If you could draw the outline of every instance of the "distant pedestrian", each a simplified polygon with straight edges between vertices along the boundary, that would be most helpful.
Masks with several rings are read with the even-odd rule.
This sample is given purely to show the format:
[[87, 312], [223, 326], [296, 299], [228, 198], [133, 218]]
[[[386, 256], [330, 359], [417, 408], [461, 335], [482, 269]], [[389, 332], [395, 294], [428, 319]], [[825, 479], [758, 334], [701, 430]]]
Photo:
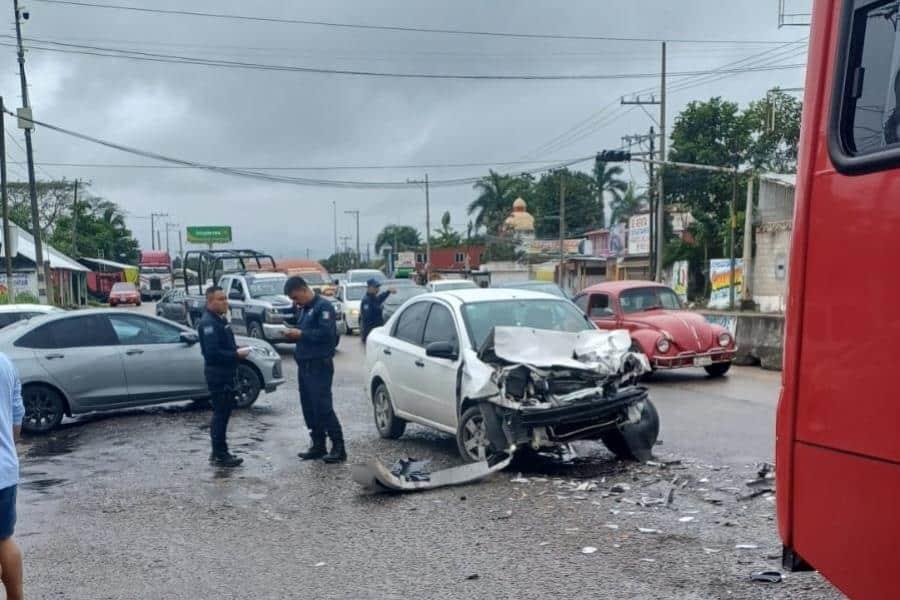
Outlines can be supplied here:
[[19, 439], [23, 418], [25, 412], [21, 392], [21, 385], [17, 371], [5, 354], [0, 353], [0, 571], [7, 600], [18, 600], [23, 598], [23, 564], [21, 551], [13, 537], [16, 521], [16, 499], [19, 474], [19, 463], [15, 442]]
[[[333, 359], [337, 342], [336, 313], [332, 302], [322, 297], [311, 289], [304, 279], [295, 276], [288, 279], [283, 292], [294, 302], [297, 318], [296, 328], [288, 330], [286, 337], [296, 341], [295, 358], [298, 368], [298, 379], [301, 408], [311, 440], [309, 450], [297, 454], [302, 460], [324, 459], [325, 463], [338, 463], [346, 461], [347, 457], [341, 425], [334, 411], [332, 389], [334, 370]], [[326, 436], [331, 439], [331, 451], [326, 449]]]
[[209, 461], [212, 465], [224, 467], [237, 467], [244, 461], [229, 452], [227, 442], [227, 426], [235, 403], [237, 369], [239, 360], [249, 355], [250, 348], [239, 349], [236, 344], [233, 332], [226, 318], [228, 311], [228, 300], [222, 287], [213, 285], [206, 290], [207, 308], [198, 325], [202, 353], [205, 361], [205, 375], [213, 409], [210, 427], [212, 450]]
[[383, 309], [383, 305], [386, 300], [391, 294], [397, 292], [392, 288], [380, 294], [381, 283], [375, 279], [369, 279], [367, 283], [367, 291], [361, 302], [360, 319], [361, 326], [360, 329], [362, 342], [365, 342], [369, 334], [373, 329], [384, 325]]

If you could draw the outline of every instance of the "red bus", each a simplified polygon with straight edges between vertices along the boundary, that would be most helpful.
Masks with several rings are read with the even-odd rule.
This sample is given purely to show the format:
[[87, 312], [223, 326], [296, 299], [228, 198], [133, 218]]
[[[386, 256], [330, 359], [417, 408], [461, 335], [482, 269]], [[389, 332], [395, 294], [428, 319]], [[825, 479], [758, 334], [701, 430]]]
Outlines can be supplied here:
[[789, 282], [783, 381], [777, 416], [778, 525], [784, 545], [784, 563], [788, 568], [814, 567], [850, 598], [898, 598], [900, 566], [900, 374], [892, 367], [896, 344], [900, 343], [900, 281], [895, 279], [900, 259], [900, 39], [900, 0], [815, 0], [813, 11], [798, 170]]

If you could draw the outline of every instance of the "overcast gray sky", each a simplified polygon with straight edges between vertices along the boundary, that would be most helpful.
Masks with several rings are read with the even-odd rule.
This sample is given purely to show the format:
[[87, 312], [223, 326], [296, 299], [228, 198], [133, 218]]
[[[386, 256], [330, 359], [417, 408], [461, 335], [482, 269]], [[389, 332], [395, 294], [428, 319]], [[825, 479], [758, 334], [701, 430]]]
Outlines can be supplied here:
[[[647, 132], [652, 120], [639, 109], [615, 105], [592, 120], [584, 121], [624, 94], [658, 85], [655, 79], [520, 81], [404, 79], [219, 68], [161, 63], [32, 50], [26, 64], [35, 118], [122, 144], [200, 162], [239, 167], [290, 167], [433, 164], [569, 159], [620, 146], [622, 135]], [[613, 74], [658, 72], [660, 48], [656, 42], [527, 39], [366, 30], [154, 14], [27, 1], [31, 16], [23, 28], [25, 37], [91, 46], [135, 49], [147, 52], [270, 64], [403, 73], [518, 74]], [[355, 223], [345, 210], [360, 210], [363, 249], [385, 224], [396, 222], [424, 229], [424, 192], [416, 186], [398, 190], [309, 187], [263, 182], [194, 170], [44, 166], [38, 176], [90, 179], [94, 193], [118, 202], [129, 213], [129, 223], [143, 246], [149, 247], [150, 221], [138, 218], [160, 210], [182, 225], [233, 225], [236, 245], [266, 249], [280, 256], [327, 256], [333, 249], [332, 201], [338, 204], [338, 235], [355, 235]], [[98, 3], [336, 22], [468, 30], [707, 40], [801, 40], [809, 34], [806, 27], [777, 28], [777, 0], [611, 0], [490, 2], [485, 0], [423, 1], [174, 1], [84, 0]], [[717, 79], [672, 77], [668, 124], [688, 101], [720, 95], [743, 104], [761, 97], [773, 86], [802, 87], [803, 68], [743, 73]], [[708, 70], [760, 53], [751, 65], [805, 63], [805, 46], [670, 42], [669, 72]], [[33, 139], [38, 163], [155, 163], [39, 128]], [[426, 169], [279, 171], [283, 175], [345, 180], [396, 181], [423, 177]], [[470, 185], [432, 188], [432, 228], [446, 209], [460, 229], [468, 219], [465, 208], [475, 195]], [[0, 45], [6, 68], [0, 71], [0, 91], [9, 105], [21, 102], [13, 47]], [[488, 167], [427, 168], [432, 180], [483, 175]], [[24, 161], [22, 150], [8, 143], [10, 161]], [[582, 127], [550, 146], [545, 144], [583, 121]], [[7, 35], [14, 33], [11, 2], [7, 2]], [[790, 0], [797, 10], [808, 10], [807, 0]], [[24, 167], [13, 165], [12, 177], [24, 174]], [[685, 82], [699, 85], [675, 92]]]

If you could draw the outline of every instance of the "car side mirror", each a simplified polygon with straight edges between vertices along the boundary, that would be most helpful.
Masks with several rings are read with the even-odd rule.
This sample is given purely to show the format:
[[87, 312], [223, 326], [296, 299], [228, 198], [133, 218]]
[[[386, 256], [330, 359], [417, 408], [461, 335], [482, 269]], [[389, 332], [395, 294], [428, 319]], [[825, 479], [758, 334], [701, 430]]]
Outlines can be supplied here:
[[230, 291], [228, 297], [229, 301], [230, 300], [242, 301], [244, 299], [242, 293], [238, 291]]
[[180, 340], [184, 343], [189, 346], [193, 345], [199, 342], [199, 338], [197, 333], [193, 332], [180, 332]]
[[430, 343], [426, 348], [426, 355], [430, 357], [451, 360], [456, 360], [458, 357], [458, 350], [456, 345], [450, 342], [439, 341]]

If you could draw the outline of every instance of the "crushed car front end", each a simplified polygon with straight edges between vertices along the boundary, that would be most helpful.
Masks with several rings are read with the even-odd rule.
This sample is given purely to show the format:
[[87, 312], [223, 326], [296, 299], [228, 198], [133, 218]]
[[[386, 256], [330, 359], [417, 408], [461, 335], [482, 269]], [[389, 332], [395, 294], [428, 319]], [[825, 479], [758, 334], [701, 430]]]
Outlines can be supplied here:
[[646, 357], [630, 350], [631, 342], [627, 332], [588, 331], [576, 334], [533, 329], [497, 327], [477, 354], [468, 360], [462, 390], [470, 402], [475, 401], [480, 406], [486, 435], [492, 447], [528, 446], [535, 450], [545, 450], [580, 440], [601, 440], [615, 453], [623, 458], [647, 459], [658, 434], [658, 419], [649, 399], [647, 389], [636, 384], [641, 376], [650, 370]]

